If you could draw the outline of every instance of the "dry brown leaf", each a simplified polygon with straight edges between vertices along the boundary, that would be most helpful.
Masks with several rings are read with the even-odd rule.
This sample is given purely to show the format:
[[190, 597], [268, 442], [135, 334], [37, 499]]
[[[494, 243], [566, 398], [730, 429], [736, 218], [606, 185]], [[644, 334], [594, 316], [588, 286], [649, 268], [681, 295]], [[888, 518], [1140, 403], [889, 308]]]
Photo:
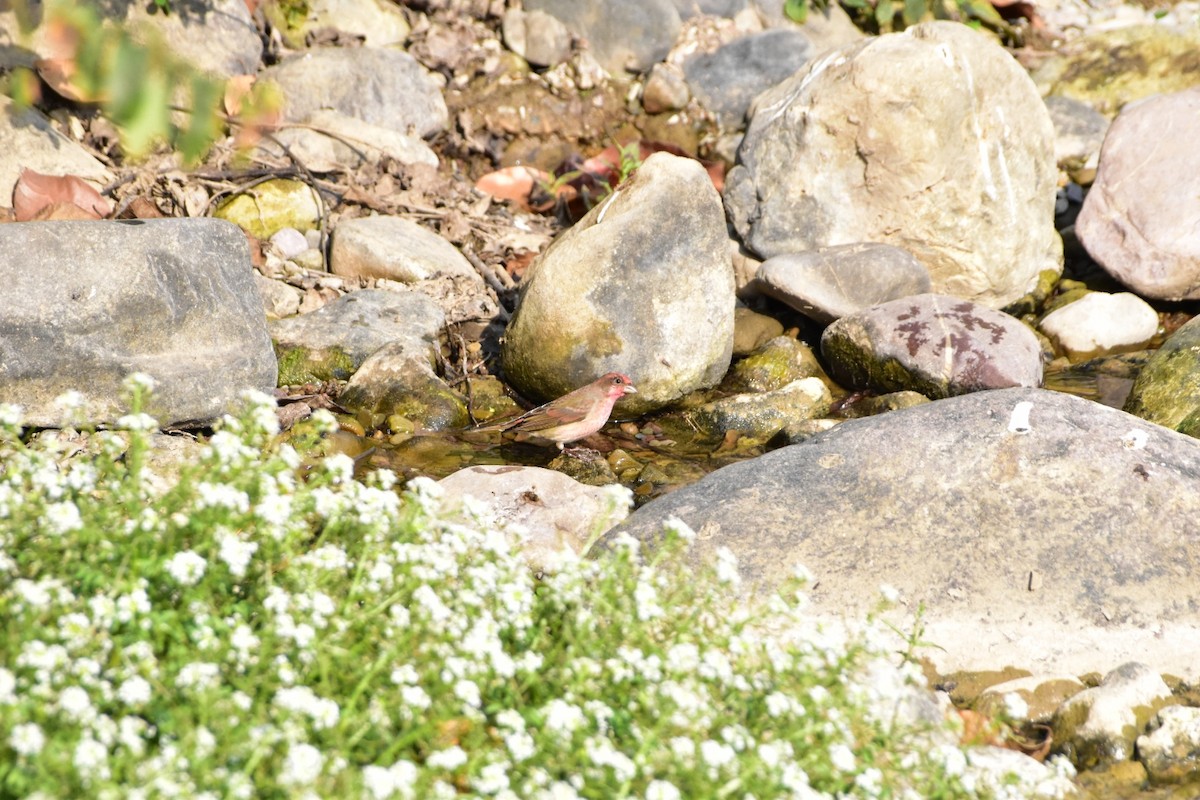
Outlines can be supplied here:
[[77, 177], [45, 175], [25, 167], [13, 188], [13, 208], [18, 221], [34, 220], [41, 209], [59, 203], [69, 203], [77, 206], [89, 216], [83, 218], [98, 219], [108, 216], [112, 210], [111, 206], [96, 189]]
[[150, 198], [139, 195], [129, 202], [127, 209], [135, 219], [147, 219], [162, 218], [165, 216], [154, 202]]
[[59, 201], [42, 207], [33, 215], [30, 221], [54, 221], [77, 220], [94, 220], [98, 218], [93, 214], [72, 203]]
[[77, 70], [77, 66], [73, 58], [56, 58], [52, 59], [38, 59], [35, 63], [35, 68], [42, 81], [61, 97], [76, 102], [92, 102], [93, 98], [75, 86], [72, 81]]

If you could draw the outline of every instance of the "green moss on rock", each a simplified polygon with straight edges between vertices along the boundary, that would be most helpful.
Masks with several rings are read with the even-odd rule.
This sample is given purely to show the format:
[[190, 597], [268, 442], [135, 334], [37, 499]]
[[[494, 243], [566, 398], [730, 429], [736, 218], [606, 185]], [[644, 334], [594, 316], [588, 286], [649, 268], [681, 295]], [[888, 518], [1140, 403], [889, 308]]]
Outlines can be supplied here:
[[278, 385], [284, 386], [333, 380], [347, 380], [361, 364], [352, 356], [339, 348], [310, 349], [303, 347], [282, 347], [276, 343], [275, 349], [279, 367]]

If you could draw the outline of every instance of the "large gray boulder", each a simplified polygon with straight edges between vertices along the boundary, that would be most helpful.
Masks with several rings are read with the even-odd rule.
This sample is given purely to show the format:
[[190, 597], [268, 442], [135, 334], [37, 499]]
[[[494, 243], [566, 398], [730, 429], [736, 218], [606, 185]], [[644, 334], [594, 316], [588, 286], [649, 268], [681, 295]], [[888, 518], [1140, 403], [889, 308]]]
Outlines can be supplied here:
[[1200, 676], [1195, 643], [1200, 640], [1200, 584], [1192, 578], [1199, 559], [1200, 442], [1099, 404], [1047, 390], [1022, 388], [975, 393], [873, 417], [847, 421], [804, 442], [716, 471], [697, 483], [645, 504], [601, 542], [623, 531], [649, 544], [659, 539], [664, 521], [675, 516], [698, 532], [687, 558], [698, 564], [728, 546], [738, 558], [748, 593], [758, 597], [785, 581], [800, 563], [813, 574], [813, 617], [833, 621], [874, 608], [881, 583], [897, 588], [905, 617], [924, 605], [922, 639], [937, 646], [921, 651], [941, 669], [997, 669], [1007, 664], [1034, 670], [1081, 674], [1135, 659], [1177, 676]]
[[734, 280], [720, 200], [704, 168], [694, 160], [658, 152], [646, 159], [635, 175], [544, 250], [524, 278], [517, 306], [506, 332], [502, 355], [505, 378], [525, 396], [540, 401], [560, 396], [612, 370], [628, 374], [639, 392], [622, 400], [617, 408], [632, 414], [661, 407], [697, 389], [711, 387], [721, 380], [731, 361], [734, 324]]
[[449, 114], [439, 84], [430, 72], [406, 52], [388, 48], [356, 48], [316, 48], [261, 71], [259, 79], [277, 82], [286, 98], [282, 117], [289, 122], [307, 122], [317, 112], [331, 109], [343, 115], [400, 132], [429, 137], [446, 129]]
[[745, 127], [746, 115], [755, 97], [763, 91], [789, 77], [803, 66], [812, 54], [812, 45], [804, 33], [794, 29], [776, 29], [745, 35], [730, 42], [710, 53], [698, 53], [684, 61], [683, 67], [689, 87], [704, 108], [714, 113], [724, 130], [739, 130]]
[[1194, 144], [1200, 136], [1200, 86], [1168, 95], [1160, 95], [1127, 106], [1109, 128], [1101, 153], [1098, 173], [1076, 222], [1075, 233], [1090, 255], [1118, 280], [1144, 297], [1169, 300], [1200, 299], [1200, 239], [1195, 234], [1196, 219], [1200, 217], [1200, 195], [1185, 189], [1188, 177], [1200, 170], [1200, 154]]
[[243, 390], [271, 391], [275, 386], [277, 369], [262, 303], [254, 282], [248, 245], [242, 232], [230, 223], [211, 219], [166, 219], [158, 220], [33, 222], [0, 226], [0, 401], [22, 405], [29, 425], [56, 426], [65, 421], [54, 400], [71, 389], [82, 393], [81, 417], [94, 424], [110, 423], [126, 412], [121, 383], [133, 372], [149, 374], [158, 384], [148, 411], [165, 425], [210, 420], [234, 409]]
[[907, 249], [929, 269], [933, 290], [1001, 308], [1031, 290], [1041, 270], [1061, 270], [1061, 242], [1053, 225], [1057, 173], [1051, 119], [1026, 72], [995, 42], [957, 23], [932, 22], [844, 47], [811, 62], [808, 67], [759, 96], [735, 166], [729, 173], [725, 193], [726, 206], [741, 241], [762, 257], [869, 240]]
[[596, 59], [610, 74], [621, 76], [625, 71], [643, 72], [664, 58], [672, 46], [682, 26], [679, 12], [671, 0], [524, 0], [524, 11], [541, 11], [556, 17], [572, 32], [586, 40], [589, 49]]

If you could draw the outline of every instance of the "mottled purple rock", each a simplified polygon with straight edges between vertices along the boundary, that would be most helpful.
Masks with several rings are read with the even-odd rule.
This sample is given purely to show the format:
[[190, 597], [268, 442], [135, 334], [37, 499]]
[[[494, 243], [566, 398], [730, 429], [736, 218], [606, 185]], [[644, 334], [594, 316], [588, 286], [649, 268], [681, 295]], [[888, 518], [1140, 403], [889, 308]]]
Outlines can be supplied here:
[[1200, 212], [1200, 197], [1189, 185], [1189, 177], [1200, 172], [1200, 153], [1195, 144], [1200, 137], [1200, 87], [1158, 96], [1127, 106], [1110, 127], [1102, 149], [1097, 176], [1075, 224], [1076, 234], [1090, 255], [1117, 279], [1143, 297], [1172, 300], [1200, 298], [1200, 238], [1195, 235]]
[[821, 342], [822, 353], [830, 365], [830, 374], [844, 386], [886, 392], [913, 390], [935, 399], [982, 390], [1041, 386], [1043, 365], [1040, 344], [1035, 334], [1017, 319], [977, 303], [943, 295], [924, 294], [884, 303], [840, 319], [826, 329]]

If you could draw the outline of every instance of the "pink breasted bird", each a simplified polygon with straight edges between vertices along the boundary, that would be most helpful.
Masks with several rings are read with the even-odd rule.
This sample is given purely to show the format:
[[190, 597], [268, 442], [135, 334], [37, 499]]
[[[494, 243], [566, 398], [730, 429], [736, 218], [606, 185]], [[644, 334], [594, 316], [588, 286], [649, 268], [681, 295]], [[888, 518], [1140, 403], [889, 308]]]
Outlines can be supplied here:
[[474, 430], [486, 431], [495, 430], [522, 433], [535, 438], [555, 442], [560, 450], [567, 444], [587, 437], [601, 429], [607, 422], [615, 403], [623, 396], [637, 391], [627, 375], [611, 372], [591, 383], [512, 419], [479, 427]]

